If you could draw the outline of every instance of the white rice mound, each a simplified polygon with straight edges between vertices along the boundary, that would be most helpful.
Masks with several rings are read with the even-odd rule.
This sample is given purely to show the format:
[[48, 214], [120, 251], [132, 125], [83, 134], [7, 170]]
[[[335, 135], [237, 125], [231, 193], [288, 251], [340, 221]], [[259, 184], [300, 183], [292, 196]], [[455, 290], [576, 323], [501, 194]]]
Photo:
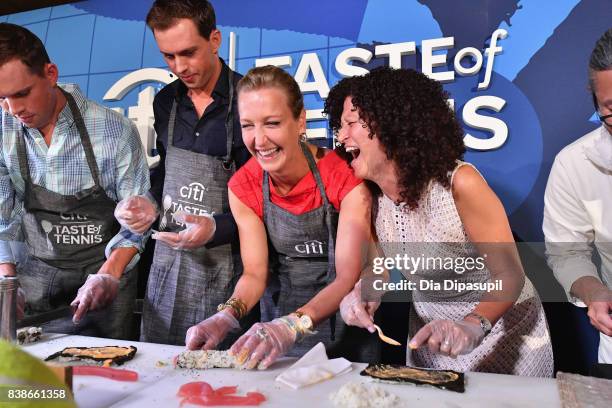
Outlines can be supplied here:
[[366, 408], [373, 407], [382, 408], [397, 407], [401, 399], [397, 396], [376, 385], [368, 385], [361, 383], [355, 383], [349, 382], [340, 388], [337, 392], [330, 394], [330, 399], [335, 407]]

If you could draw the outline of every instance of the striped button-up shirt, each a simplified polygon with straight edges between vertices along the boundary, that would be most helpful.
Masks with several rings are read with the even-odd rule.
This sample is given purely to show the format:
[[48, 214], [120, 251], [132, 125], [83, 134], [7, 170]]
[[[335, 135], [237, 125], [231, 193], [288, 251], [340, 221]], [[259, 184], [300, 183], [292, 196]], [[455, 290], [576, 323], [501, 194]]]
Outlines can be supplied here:
[[[67, 103], [59, 115], [49, 147], [45, 142], [42, 134], [36, 129], [26, 127], [17, 119], [5, 111], [1, 111], [0, 138], [1, 153], [0, 158], [0, 263], [15, 263], [9, 241], [23, 241], [21, 230], [25, 184], [20, 172], [16, 142], [18, 137], [24, 138], [27, 152], [31, 180], [35, 184], [62, 195], [71, 195], [93, 186], [94, 182], [86, 160], [80, 137], [70, 109]], [[72, 94], [82, 115], [89, 134], [100, 173], [100, 184], [111, 199], [118, 201], [132, 195], [146, 194], [150, 186], [148, 167], [137, 129], [131, 121], [120, 114], [84, 97], [77, 85], [66, 84], [61, 87]], [[123, 228], [108, 244], [106, 250], [107, 255], [115, 247], [135, 247], [141, 252], [144, 244], [142, 236], [132, 234]], [[128, 267], [132, 267], [137, 260], [136, 255]]]

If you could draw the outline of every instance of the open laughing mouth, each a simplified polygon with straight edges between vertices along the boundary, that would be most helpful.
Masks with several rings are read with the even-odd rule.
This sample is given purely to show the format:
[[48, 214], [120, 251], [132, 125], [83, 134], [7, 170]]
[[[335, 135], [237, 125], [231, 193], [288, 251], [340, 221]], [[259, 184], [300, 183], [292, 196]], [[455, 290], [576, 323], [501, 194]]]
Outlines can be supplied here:
[[345, 151], [352, 156], [353, 160], [355, 160], [360, 154], [360, 149], [356, 147], [352, 146], [345, 146]]
[[274, 147], [274, 148], [258, 150], [256, 152], [258, 157], [263, 160], [270, 160], [276, 157], [276, 156], [280, 150], [280, 148], [278, 147]]

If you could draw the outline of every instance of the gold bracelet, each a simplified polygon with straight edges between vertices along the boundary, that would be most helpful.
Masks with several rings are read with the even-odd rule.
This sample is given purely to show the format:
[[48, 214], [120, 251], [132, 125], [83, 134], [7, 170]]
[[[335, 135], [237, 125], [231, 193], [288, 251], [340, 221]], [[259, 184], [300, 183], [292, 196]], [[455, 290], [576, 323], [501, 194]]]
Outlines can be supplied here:
[[241, 318], [247, 315], [247, 307], [245, 303], [241, 300], [237, 298], [233, 298], [231, 299], [230, 300], [232, 305], [236, 305], [239, 309]]
[[228, 308], [232, 309], [233, 313], [237, 320], [240, 320], [243, 316], [240, 309], [234, 305], [230, 305], [226, 303], [222, 303], [218, 305], [217, 309], [218, 313]]
[[233, 308], [237, 313], [239, 317], [238, 316], [238, 320], [242, 319], [246, 314], [247, 310], [247, 308], [244, 302], [237, 298], [230, 298], [227, 302], [228, 306]]
[[229, 307], [233, 309], [235, 313], [237, 320], [241, 319], [245, 316], [247, 312], [247, 308], [245, 303], [241, 300], [237, 298], [231, 298], [225, 302], [218, 305], [217, 309], [219, 312]]

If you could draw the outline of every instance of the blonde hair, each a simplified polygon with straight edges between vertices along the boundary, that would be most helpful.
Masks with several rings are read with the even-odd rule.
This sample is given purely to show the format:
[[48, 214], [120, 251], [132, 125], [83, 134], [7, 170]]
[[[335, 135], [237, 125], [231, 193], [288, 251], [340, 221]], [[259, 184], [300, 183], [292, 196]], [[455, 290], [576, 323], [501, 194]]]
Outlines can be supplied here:
[[295, 119], [299, 118], [300, 115], [304, 109], [303, 97], [300, 88], [292, 76], [282, 69], [271, 65], [253, 68], [238, 82], [237, 89], [238, 98], [241, 92], [252, 91], [267, 88], [276, 88], [284, 92], [287, 97], [288, 105]]

